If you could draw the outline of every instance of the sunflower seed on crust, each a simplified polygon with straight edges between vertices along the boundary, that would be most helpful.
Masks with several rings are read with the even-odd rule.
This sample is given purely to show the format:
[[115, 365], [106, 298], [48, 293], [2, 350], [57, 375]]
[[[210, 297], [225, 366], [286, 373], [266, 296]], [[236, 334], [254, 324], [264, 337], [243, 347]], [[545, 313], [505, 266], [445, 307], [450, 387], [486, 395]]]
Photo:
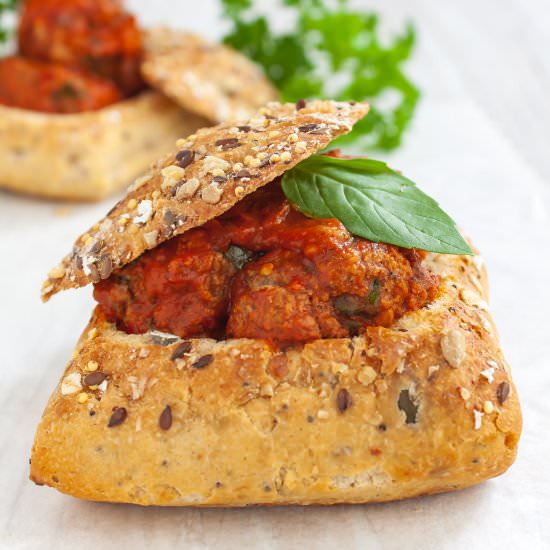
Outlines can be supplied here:
[[442, 336], [440, 343], [441, 349], [444, 357], [451, 367], [456, 368], [460, 367], [466, 355], [466, 340], [464, 334], [460, 331], [456, 329], [451, 329]]

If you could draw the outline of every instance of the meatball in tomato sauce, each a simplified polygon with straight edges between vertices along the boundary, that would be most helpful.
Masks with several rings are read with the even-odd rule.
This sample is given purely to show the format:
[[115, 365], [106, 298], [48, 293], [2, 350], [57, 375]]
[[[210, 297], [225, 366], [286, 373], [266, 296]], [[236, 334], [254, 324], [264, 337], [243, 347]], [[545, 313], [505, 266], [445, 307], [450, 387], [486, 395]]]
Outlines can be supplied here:
[[107, 80], [91, 76], [78, 70], [51, 63], [44, 63], [19, 57], [0, 58], [0, 104], [23, 109], [52, 113], [76, 113], [95, 110], [105, 107], [120, 100], [122, 96], [117, 87]]
[[95, 285], [94, 295], [109, 319], [128, 332], [141, 333], [154, 328], [183, 337], [221, 337], [266, 339], [279, 344], [352, 336], [373, 325], [389, 326], [406, 312], [419, 308], [435, 298], [438, 280], [422, 263], [425, 253], [368, 241], [354, 236], [336, 219], [311, 219], [300, 213], [287, 201], [277, 180], [243, 200], [222, 216], [150, 250], [108, 279]]
[[124, 10], [120, 1], [116, 0], [26, 0], [23, 6], [20, 19], [18, 38], [20, 52], [23, 56], [34, 59], [58, 63], [88, 71], [98, 76], [113, 81], [128, 96], [140, 91], [144, 86], [140, 73], [140, 67], [142, 56], [142, 42], [141, 33], [133, 16]]

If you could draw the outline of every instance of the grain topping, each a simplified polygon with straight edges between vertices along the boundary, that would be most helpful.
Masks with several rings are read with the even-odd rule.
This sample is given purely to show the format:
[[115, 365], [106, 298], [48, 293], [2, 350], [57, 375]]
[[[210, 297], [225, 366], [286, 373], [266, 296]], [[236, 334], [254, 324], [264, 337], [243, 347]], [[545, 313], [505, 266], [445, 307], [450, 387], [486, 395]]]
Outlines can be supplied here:
[[[148, 249], [204, 223], [230, 209], [234, 204], [317, 151], [325, 147], [335, 138], [349, 131], [354, 123], [365, 115], [368, 109], [367, 105], [328, 101], [309, 101], [300, 111], [292, 104], [271, 103], [247, 121], [203, 129], [178, 144], [179, 150], [156, 165], [149, 178], [129, 192], [128, 196], [117, 204], [103, 220], [93, 226], [77, 240], [72, 251], [44, 284], [42, 297], [46, 300], [62, 289], [79, 287], [108, 278], [112, 272], [131, 262]], [[229, 137], [233, 128], [238, 130], [238, 137]]]

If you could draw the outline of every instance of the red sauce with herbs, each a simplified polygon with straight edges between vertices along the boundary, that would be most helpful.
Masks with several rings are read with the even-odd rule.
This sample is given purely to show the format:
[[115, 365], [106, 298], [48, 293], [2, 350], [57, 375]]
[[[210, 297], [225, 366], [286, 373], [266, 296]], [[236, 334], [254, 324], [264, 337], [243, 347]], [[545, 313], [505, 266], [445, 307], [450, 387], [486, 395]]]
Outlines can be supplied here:
[[242, 201], [222, 216], [169, 241], [145, 254], [106, 280], [95, 285], [94, 295], [111, 321], [129, 333], [141, 333], [154, 329], [173, 333], [181, 337], [243, 337], [267, 339], [279, 343], [302, 342], [320, 338], [345, 337], [357, 334], [370, 325], [388, 325], [407, 312], [421, 307], [434, 298], [438, 279], [421, 264], [425, 253], [372, 242], [352, 236], [337, 219], [319, 220], [309, 218], [296, 211], [284, 197], [279, 182], [275, 181]]

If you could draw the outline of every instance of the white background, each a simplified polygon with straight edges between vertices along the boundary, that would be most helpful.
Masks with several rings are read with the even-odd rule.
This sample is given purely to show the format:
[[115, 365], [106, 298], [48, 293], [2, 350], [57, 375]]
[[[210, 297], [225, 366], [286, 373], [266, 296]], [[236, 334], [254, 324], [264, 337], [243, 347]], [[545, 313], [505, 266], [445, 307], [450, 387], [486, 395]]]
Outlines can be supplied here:
[[[524, 426], [517, 463], [504, 476], [463, 492], [383, 505], [233, 510], [142, 509], [138, 507], [81, 502], [28, 482], [28, 459], [36, 424], [93, 306], [90, 289], [68, 292], [44, 306], [39, 301], [40, 283], [48, 271], [69, 248], [76, 236], [108, 210], [113, 200], [94, 205], [66, 207], [0, 192], [0, 549], [239, 548], [289, 549], [294, 548], [344, 549], [461, 548], [550, 548], [550, 154], [550, 5], [547, 0], [393, 0], [355, 3], [382, 11], [386, 30], [398, 29], [406, 17], [415, 20], [421, 41], [410, 69], [423, 91], [423, 101], [402, 149], [390, 157], [391, 162], [436, 197], [469, 233], [484, 254], [489, 267], [492, 308], [523, 404]], [[216, 0], [133, 0], [128, 2], [145, 23], [162, 22], [199, 31], [214, 39], [222, 34]], [[46, 165], [39, 177], [48, 178]]]

